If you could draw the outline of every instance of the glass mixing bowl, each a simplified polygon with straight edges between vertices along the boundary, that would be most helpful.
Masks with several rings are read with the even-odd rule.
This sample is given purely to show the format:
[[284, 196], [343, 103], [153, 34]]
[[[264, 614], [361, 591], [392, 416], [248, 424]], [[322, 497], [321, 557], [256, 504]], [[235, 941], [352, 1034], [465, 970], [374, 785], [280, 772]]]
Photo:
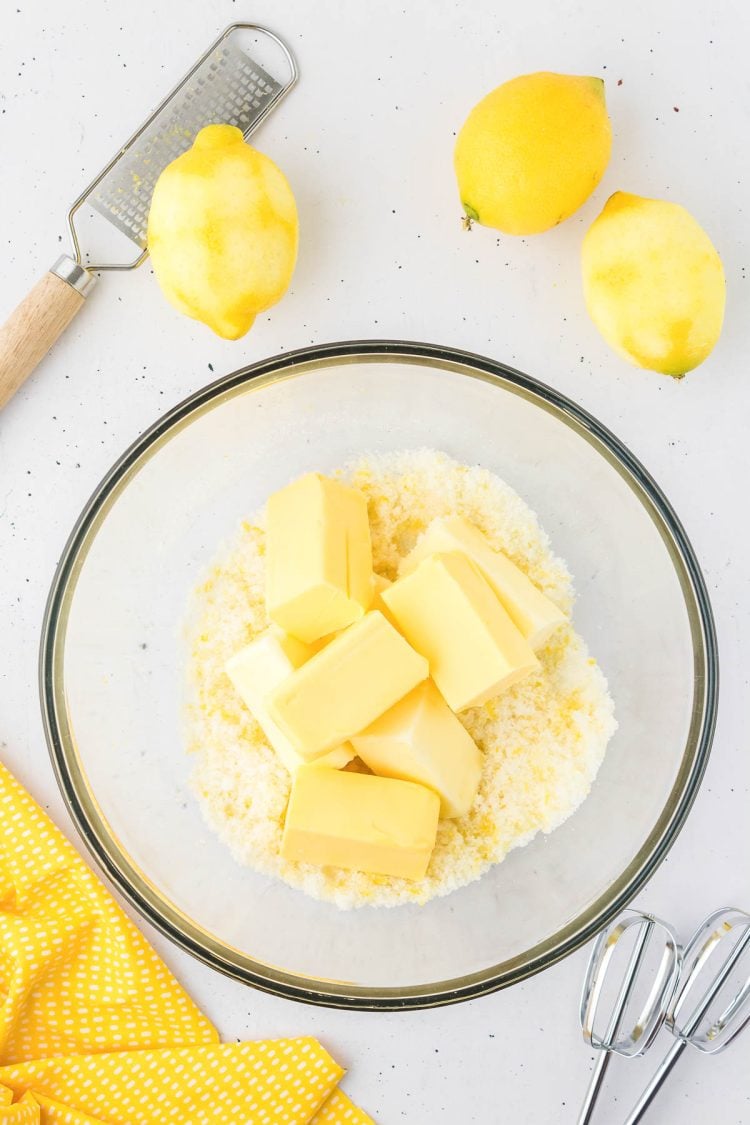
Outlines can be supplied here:
[[[48, 742], [60, 785], [78, 828], [97, 860], [141, 912], [184, 948], [233, 977], [283, 996], [342, 1008], [406, 1008], [453, 1002], [507, 986], [551, 964], [589, 939], [625, 905], [664, 858], [695, 797], [708, 756], [716, 711], [717, 657], [710, 605], [693, 551], [669, 504], [643, 468], [612, 434], [576, 405], [527, 376], [473, 355], [418, 344], [370, 342], [326, 346], [282, 356], [235, 373], [200, 391], [162, 418], [124, 454], [96, 491], [70, 537], [51, 590], [41, 648], [41, 689]], [[577, 582], [575, 621], [609, 679], [620, 725], [588, 800], [560, 829], [511, 854], [476, 883], [426, 905], [342, 911], [240, 866], [204, 824], [188, 783], [190, 763], [182, 742], [183, 663], [179, 633], [189, 592], [221, 542], [278, 487], [307, 470], [330, 470], [364, 453], [422, 447], [440, 448], [461, 462], [481, 464], [507, 480], [535, 509]]]

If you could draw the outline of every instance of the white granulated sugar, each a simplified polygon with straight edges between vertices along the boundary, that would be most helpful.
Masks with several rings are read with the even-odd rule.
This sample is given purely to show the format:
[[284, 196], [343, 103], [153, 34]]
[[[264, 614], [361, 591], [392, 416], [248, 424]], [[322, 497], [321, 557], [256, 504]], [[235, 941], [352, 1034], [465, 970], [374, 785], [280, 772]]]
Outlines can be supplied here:
[[[193, 757], [192, 784], [206, 819], [240, 863], [277, 877], [313, 896], [346, 907], [424, 902], [471, 882], [539, 832], [549, 833], [569, 817], [587, 796], [616, 725], [605, 678], [572, 626], [561, 627], [540, 654], [540, 670], [493, 700], [460, 716], [483, 753], [483, 771], [478, 795], [470, 812], [460, 819], [440, 821], [437, 842], [426, 878], [420, 882], [286, 862], [278, 854], [291, 779], [224, 673], [224, 661], [268, 626], [264, 604], [264, 537], [262, 512], [242, 525], [231, 542], [220, 553], [192, 597], [188, 627], [190, 696], [187, 719], [188, 745]], [[368, 458], [340, 473], [368, 497], [376, 571], [394, 579], [399, 561], [434, 517], [460, 513], [481, 528], [493, 546], [504, 551], [566, 613], [573, 607], [572, 581], [564, 563], [555, 556], [531, 508], [508, 486], [483, 468], [462, 466], [440, 452], [421, 450]]]

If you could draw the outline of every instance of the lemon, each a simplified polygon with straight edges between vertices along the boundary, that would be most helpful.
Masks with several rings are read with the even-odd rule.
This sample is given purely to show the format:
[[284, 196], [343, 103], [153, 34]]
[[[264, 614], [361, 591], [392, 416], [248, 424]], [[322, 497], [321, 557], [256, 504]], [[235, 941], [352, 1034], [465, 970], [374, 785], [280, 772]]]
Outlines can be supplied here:
[[725, 282], [721, 259], [707, 234], [685, 208], [675, 203], [618, 192], [611, 197], [584, 237], [582, 256], [584, 294], [589, 313], [605, 340], [625, 359], [638, 366], [679, 378], [705, 360], [718, 340], [722, 326], [725, 303]]
[[154, 189], [148, 224], [148, 246], [155, 274], [167, 299], [182, 312], [209, 325], [221, 338], [236, 339], [248, 332], [257, 314], [275, 304], [288, 288], [296, 260], [298, 241], [298, 218], [294, 197], [286, 178], [272, 160], [246, 143], [239, 128], [228, 125], [209, 125], [198, 133], [191, 148], [163, 169]]
[[516, 235], [540, 233], [563, 221], [581, 206], [599, 182], [607, 166], [611, 149], [611, 130], [605, 102], [604, 85], [602, 79], [541, 72], [514, 78], [495, 89], [474, 107], [457, 137], [454, 160], [460, 195], [467, 219]]

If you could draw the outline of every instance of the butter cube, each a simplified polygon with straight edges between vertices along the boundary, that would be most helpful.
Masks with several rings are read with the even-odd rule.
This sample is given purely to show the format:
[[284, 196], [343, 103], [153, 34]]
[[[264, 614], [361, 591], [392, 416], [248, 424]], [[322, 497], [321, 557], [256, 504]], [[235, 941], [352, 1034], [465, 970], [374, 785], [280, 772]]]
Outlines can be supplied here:
[[[243, 701], [258, 722], [270, 744], [290, 773], [294, 774], [304, 761], [270, 715], [266, 701], [269, 692], [312, 656], [312, 650], [302, 642], [271, 627], [227, 661], [225, 670]], [[343, 767], [355, 756], [351, 743], [337, 747], [317, 760], [315, 765], [323, 765], [336, 769]]]
[[373, 599], [369, 609], [378, 610], [396, 629], [398, 627], [382, 597], [383, 592], [391, 586], [392, 582], [387, 578], [377, 574], [373, 574]]
[[466, 729], [447, 704], [433, 682], [428, 679], [362, 732], [351, 739], [358, 755], [375, 774], [419, 783], [437, 792], [441, 800], [441, 816], [449, 818], [462, 816], [468, 811], [476, 795], [480, 779], [482, 760], [481, 753]]
[[427, 660], [416, 652], [379, 611], [372, 611], [338, 636], [282, 682], [269, 696], [269, 712], [301, 757], [311, 760], [348, 740], [371, 723], [429, 675]]
[[372, 598], [372, 558], [367, 503], [363, 494], [335, 480], [311, 472], [271, 496], [267, 504], [266, 575], [267, 610], [271, 620], [287, 633], [309, 642], [346, 627], [363, 616]]
[[[380, 596], [383, 590], [389, 587], [393, 583], [383, 576], [373, 573], [368, 610], [378, 610], [396, 627], [395, 623]], [[339, 630], [310, 643], [310, 656], [325, 647], [344, 630]]]
[[564, 613], [504, 554], [493, 549], [482, 532], [469, 521], [459, 516], [433, 520], [411, 553], [401, 562], [400, 572], [402, 576], [412, 572], [423, 559], [434, 553], [462, 551], [475, 563], [492, 588], [516, 626], [535, 651], [541, 648], [549, 637], [566, 619]]
[[440, 805], [437, 794], [426, 788], [409, 782], [371, 775], [303, 766], [295, 776], [286, 816], [281, 853], [286, 860], [342, 868], [410, 879], [424, 878], [436, 838]]
[[451, 708], [456, 712], [478, 705], [509, 687], [539, 666], [535, 655], [478, 569], [464, 553], [452, 552], [430, 555], [415, 570], [392, 585], [382, 596], [406, 639], [428, 659], [432, 677]]

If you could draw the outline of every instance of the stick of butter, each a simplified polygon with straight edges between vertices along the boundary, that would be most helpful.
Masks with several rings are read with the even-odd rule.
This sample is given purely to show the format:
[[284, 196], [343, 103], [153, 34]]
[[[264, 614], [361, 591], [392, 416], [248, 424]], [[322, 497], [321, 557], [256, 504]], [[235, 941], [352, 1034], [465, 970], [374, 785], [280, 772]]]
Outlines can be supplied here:
[[[225, 670], [243, 701], [258, 722], [270, 744], [290, 773], [294, 774], [304, 761], [270, 715], [266, 702], [268, 693], [311, 657], [313, 651], [306, 644], [276, 629], [272, 626], [227, 661]], [[351, 743], [336, 747], [314, 763], [337, 769], [346, 765], [355, 755]]]
[[366, 729], [351, 739], [358, 755], [375, 774], [421, 783], [437, 792], [441, 800], [441, 816], [449, 818], [462, 816], [468, 811], [476, 795], [481, 775], [481, 753], [466, 729], [447, 704], [431, 679], [421, 684]]
[[564, 613], [505, 555], [493, 549], [480, 529], [461, 516], [434, 520], [409, 555], [402, 560], [399, 572], [402, 576], [410, 573], [429, 555], [441, 552], [462, 551], [477, 565], [517, 627], [535, 651], [542, 647], [551, 634], [566, 620]]
[[440, 802], [436, 793], [419, 785], [404, 781], [370, 775], [302, 766], [294, 778], [283, 834], [281, 853], [285, 860], [342, 868], [410, 879], [424, 878], [436, 839]]
[[400, 579], [381, 594], [407, 641], [428, 658], [432, 677], [451, 708], [456, 712], [478, 705], [501, 692], [537, 668], [538, 662], [530, 646], [513, 623], [492, 589], [473, 562], [462, 552], [431, 554], [410, 574]]
[[274, 689], [268, 697], [269, 712], [299, 754], [309, 761], [348, 740], [371, 723], [428, 676], [428, 663], [378, 611], [373, 611], [339, 635]]
[[267, 506], [266, 561], [266, 591], [267, 609], [270, 619], [287, 633], [309, 642], [346, 627], [363, 616], [372, 599], [372, 554], [366, 499], [362, 493], [317, 473], [309, 473], [272, 495]]

